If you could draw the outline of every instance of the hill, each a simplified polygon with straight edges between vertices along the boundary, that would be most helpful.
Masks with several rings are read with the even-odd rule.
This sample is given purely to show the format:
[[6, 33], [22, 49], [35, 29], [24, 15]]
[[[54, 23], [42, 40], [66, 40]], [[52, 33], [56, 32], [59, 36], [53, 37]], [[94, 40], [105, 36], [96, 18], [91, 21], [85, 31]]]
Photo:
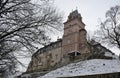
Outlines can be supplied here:
[[93, 59], [82, 61], [75, 63], [70, 64], [57, 69], [48, 73], [43, 76], [37, 78], [53, 78], [62, 77], [66, 77], [81, 76], [87, 75], [102, 74], [107, 73], [120, 72], [120, 61], [116, 55], [111, 55], [113, 54], [109, 52], [105, 52], [105, 56], [110, 56], [114, 58], [112, 59], [107, 60], [109, 59]]

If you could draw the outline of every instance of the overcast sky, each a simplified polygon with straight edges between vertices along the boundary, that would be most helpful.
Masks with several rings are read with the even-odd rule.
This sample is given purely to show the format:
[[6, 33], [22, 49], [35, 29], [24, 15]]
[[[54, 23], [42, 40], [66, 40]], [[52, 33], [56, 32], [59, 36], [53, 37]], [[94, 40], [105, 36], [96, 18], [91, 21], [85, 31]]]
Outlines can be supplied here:
[[99, 19], [102, 18], [100, 19], [104, 19], [106, 11], [110, 9], [110, 7], [117, 5], [120, 5], [120, 0], [55, 0], [55, 4], [59, 9], [59, 10], [63, 11], [64, 15], [64, 21], [66, 21], [67, 17], [68, 16], [71, 11], [72, 13], [72, 11], [77, 9], [81, 14], [83, 18], [83, 21], [86, 25], [86, 29], [89, 30], [94, 31], [96, 27], [99, 23]]
[[[98, 24], [99, 26], [100, 20], [104, 21], [105, 19], [105, 15], [106, 11], [110, 9], [110, 7], [113, 7], [117, 5], [120, 5], [120, 0], [55, 0], [54, 3], [57, 8], [61, 11], [63, 12], [64, 18], [64, 22], [66, 21], [69, 14], [71, 12], [77, 9], [81, 15], [83, 19], [83, 21], [86, 25], [86, 29], [89, 33], [93, 34], [94, 32], [95, 31], [96, 31]], [[117, 48], [112, 48], [112, 51], [116, 53], [116, 54], [120, 54], [119, 50], [115, 49]]]

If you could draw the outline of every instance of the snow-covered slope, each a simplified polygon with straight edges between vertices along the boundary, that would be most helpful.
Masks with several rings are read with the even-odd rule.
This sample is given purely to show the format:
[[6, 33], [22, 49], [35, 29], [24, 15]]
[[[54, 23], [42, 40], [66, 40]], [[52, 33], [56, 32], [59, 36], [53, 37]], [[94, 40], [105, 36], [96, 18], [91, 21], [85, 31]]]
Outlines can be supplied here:
[[41, 77], [37, 77], [40, 78], [51, 78], [64, 77], [79, 76], [89, 75], [98, 74], [110, 73], [115, 72], [120, 72], [120, 61], [118, 56], [113, 54], [112, 52], [105, 52], [104, 56], [112, 57], [114, 59], [109, 60], [105, 59], [93, 59], [89, 60], [81, 61], [77, 63], [73, 63], [66, 66], [64, 66], [48, 73]]
[[108, 56], [113, 58], [114, 59], [118, 59], [120, 58], [116, 55], [110, 52], [105, 52], [104, 56]]
[[49, 78], [64, 77], [74, 76], [87, 75], [98, 74], [109, 73], [116, 72], [120, 72], [120, 60], [115, 59], [113, 60], [98, 59], [93, 59], [91, 60], [81, 61], [81, 62], [69, 64], [69, 65], [62, 67], [50, 72], [45, 75], [41, 77], [37, 77], [40, 78]]

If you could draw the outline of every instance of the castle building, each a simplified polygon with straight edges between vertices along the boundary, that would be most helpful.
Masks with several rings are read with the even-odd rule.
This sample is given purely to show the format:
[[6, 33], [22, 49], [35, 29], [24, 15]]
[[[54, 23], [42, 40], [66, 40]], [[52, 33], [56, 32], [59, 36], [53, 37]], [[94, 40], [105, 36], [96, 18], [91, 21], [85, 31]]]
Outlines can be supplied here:
[[[43, 75], [49, 72], [50, 71], [68, 64], [74, 62], [78, 62], [82, 60], [91, 59], [114, 59], [114, 57], [110, 56], [105, 56], [106, 52], [111, 53], [109, 54], [115, 55], [111, 51], [103, 46], [99, 43], [93, 40], [92, 39], [89, 43], [86, 38], [87, 31], [85, 29], [85, 25], [82, 21], [82, 18], [80, 12], [79, 14], [77, 10], [74, 11], [69, 14], [67, 21], [64, 24], [64, 31], [63, 38], [61, 39], [59, 39], [55, 42], [53, 42], [41, 48], [35, 53], [32, 56], [32, 58], [30, 62], [26, 72], [22, 74], [19, 78], [35, 78]], [[111, 72], [109, 73], [97, 74], [81, 76], [69, 77], [70, 78], [104, 78], [116, 78], [120, 77], [120, 72], [115, 72], [111, 73]], [[62, 77], [60, 78], [64, 78], [66, 77]], [[105, 66], [105, 64], [102, 65]]]
[[79, 14], [77, 10], [74, 11], [69, 14], [67, 21], [64, 24], [64, 31], [63, 38], [61, 39], [59, 39], [55, 42], [53, 42], [48, 45], [44, 46], [44, 47], [39, 49], [34, 55], [33, 53], [32, 59], [28, 67], [27, 72], [44, 71], [48, 70], [51, 67], [53, 67], [60, 63], [61, 63], [62, 59], [67, 56], [71, 56], [84, 55], [88, 55], [86, 54], [90, 52], [89, 51], [87, 47], [87, 43], [86, 34], [87, 33], [85, 29], [85, 25], [82, 21], [82, 18], [80, 12]]

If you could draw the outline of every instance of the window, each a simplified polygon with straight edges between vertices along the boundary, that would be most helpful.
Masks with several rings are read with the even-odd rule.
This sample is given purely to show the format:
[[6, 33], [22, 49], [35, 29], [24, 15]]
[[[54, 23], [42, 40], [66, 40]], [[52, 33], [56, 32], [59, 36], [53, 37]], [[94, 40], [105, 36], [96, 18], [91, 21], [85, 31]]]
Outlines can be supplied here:
[[41, 62], [41, 58], [39, 58], [38, 60], [39, 64]]
[[68, 38], [67, 43], [70, 44], [70, 40]]
[[50, 58], [52, 58], [52, 54], [51, 53], [47, 56]]
[[69, 27], [72, 27], [72, 25], [69, 25]]
[[56, 60], [58, 58], [58, 54], [56, 54], [55, 56]]
[[56, 44], [54, 44], [54, 48], [56, 48]]

